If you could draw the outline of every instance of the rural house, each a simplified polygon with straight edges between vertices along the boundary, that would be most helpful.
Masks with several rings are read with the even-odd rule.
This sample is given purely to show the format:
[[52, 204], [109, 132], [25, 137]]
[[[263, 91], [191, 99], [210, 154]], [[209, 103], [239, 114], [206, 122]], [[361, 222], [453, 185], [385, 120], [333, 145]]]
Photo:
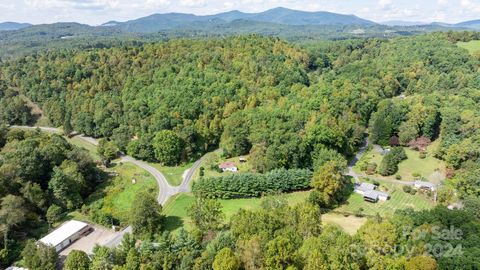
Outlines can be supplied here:
[[373, 184], [369, 183], [358, 183], [360, 184], [355, 184], [355, 187], [354, 192], [355, 192], [363, 196], [364, 200], [370, 202], [386, 201], [391, 197], [387, 193], [379, 191], [376, 190], [377, 187]]
[[235, 163], [231, 162], [225, 162], [221, 164], [220, 163], [219, 168], [224, 172], [228, 171], [233, 172], [237, 172], [238, 170], [237, 165], [236, 167]]

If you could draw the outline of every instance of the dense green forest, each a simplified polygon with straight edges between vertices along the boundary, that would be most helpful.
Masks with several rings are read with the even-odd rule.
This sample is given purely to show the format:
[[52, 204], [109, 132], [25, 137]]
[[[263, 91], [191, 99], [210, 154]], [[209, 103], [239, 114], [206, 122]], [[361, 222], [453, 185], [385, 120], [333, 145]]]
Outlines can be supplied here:
[[71, 145], [61, 135], [47, 135], [37, 131], [9, 130], [4, 126], [0, 126], [0, 196], [1, 200], [0, 209], [0, 226], [3, 236], [0, 240], [1, 245], [0, 258], [0, 267], [7, 267], [11, 261], [16, 259], [26, 238], [37, 237], [48, 230], [48, 224], [52, 225], [61, 220], [64, 212], [79, 208], [83, 204], [83, 200], [91, 193], [102, 178], [102, 174], [96, 168], [95, 164], [87, 152]]
[[[175, 40], [136, 47], [126, 47], [85, 51], [60, 51], [28, 56], [2, 65], [2, 84], [5, 92], [16, 91], [27, 96], [43, 108], [54, 126], [71, 126], [74, 130], [91, 136], [110, 138], [123, 150], [138, 158], [172, 164], [193, 159], [211, 149], [220, 146], [230, 156], [252, 153], [270, 170], [276, 168], [312, 168], [318, 158], [339, 153], [348, 158], [362, 141], [366, 127], [370, 125], [370, 134], [373, 141], [385, 145], [392, 136], [398, 136], [402, 145], [422, 136], [433, 140], [439, 137], [443, 140], [436, 156], [446, 160], [451, 169], [460, 169], [466, 161], [478, 156], [474, 149], [461, 147], [476, 142], [478, 117], [477, 109], [479, 85], [478, 66], [479, 60], [471, 57], [468, 52], [455, 46], [455, 41], [476, 38], [474, 33], [460, 33], [439, 33], [422, 36], [386, 40], [372, 39], [314, 43], [298, 48], [278, 39], [252, 36], [202, 40]], [[155, 152], [164, 143], [178, 145], [166, 153]], [[5, 119], [10, 123], [26, 122], [21, 119]], [[174, 132], [162, 135], [157, 134], [166, 130]]]

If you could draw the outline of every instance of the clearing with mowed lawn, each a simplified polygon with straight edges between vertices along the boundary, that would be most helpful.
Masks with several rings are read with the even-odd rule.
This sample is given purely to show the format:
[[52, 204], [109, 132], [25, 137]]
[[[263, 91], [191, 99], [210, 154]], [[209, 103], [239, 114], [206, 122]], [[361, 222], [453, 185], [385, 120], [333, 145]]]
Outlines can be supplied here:
[[457, 45], [462, 48], [467, 49], [472, 55], [477, 53], [480, 54], [480, 40], [471, 40], [473, 41], [465, 42], [458, 42]]
[[92, 216], [110, 216], [119, 221], [121, 225], [128, 225], [128, 216], [131, 206], [136, 194], [143, 190], [149, 190], [157, 196], [158, 190], [157, 184], [152, 175], [135, 165], [130, 163], [118, 163], [107, 170], [119, 174], [111, 178], [106, 182], [100, 185], [96, 192], [91, 195], [86, 201], [87, 207], [91, 214], [87, 217], [78, 212], [72, 213], [74, 217], [90, 220], [97, 223], [101, 223]]
[[373, 175], [366, 175], [361, 169], [362, 163], [375, 163], [377, 166], [377, 170], [380, 165], [384, 156], [374, 148], [371, 149], [365, 153], [357, 164], [353, 168], [355, 172], [366, 177], [370, 177], [378, 179], [396, 180], [396, 175], [400, 176], [400, 179], [404, 181], [414, 181], [416, 177], [423, 177], [436, 184], [440, 183], [444, 179], [445, 171], [445, 162], [434, 157], [433, 153], [437, 147], [439, 141], [437, 140], [427, 147], [427, 152], [426, 157], [422, 159], [419, 152], [405, 147], [404, 149], [407, 156], [407, 159], [400, 162], [398, 166], [398, 172], [391, 176], [382, 176], [378, 173]]
[[390, 200], [383, 202], [372, 203], [364, 201], [362, 195], [355, 193], [351, 194], [350, 198], [344, 204], [334, 210], [343, 213], [372, 216], [378, 214], [381, 216], [393, 215], [396, 210], [411, 208], [415, 210], [431, 209], [435, 204], [432, 199], [425, 194], [418, 193], [414, 195], [404, 192], [401, 185], [397, 185], [388, 183], [382, 183], [380, 186], [386, 190], [390, 196]]

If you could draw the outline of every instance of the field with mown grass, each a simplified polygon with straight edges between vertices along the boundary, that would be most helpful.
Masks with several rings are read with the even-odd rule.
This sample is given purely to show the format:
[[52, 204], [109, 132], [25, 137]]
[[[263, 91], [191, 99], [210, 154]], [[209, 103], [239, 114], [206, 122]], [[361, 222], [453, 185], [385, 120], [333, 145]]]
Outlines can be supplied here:
[[[195, 199], [193, 194], [188, 194], [182, 193], [170, 199], [170, 200], [163, 209], [163, 213], [166, 217], [166, 228], [172, 231], [178, 229], [183, 226], [188, 229], [192, 227], [191, 221], [188, 216], [188, 209], [193, 203]], [[238, 210], [242, 209], [251, 210], [260, 208], [263, 198], [247, 198], [243, 199], [219, 200], [222, 206], [222, 210], [225, 216], [225, 221], [228, 221]], [[302, 202], [308, 198], [309, 192], [297, 192], [293, 193], [277, 195], [285, 198], [290, 205], [293, 205]]]
[[[407, 159], [399, 163], [398, 168], [399, 168], [397, 173], [391, 176], [381, 176], [380, 174], [376, 174], [366, 177], [371, 177], [377, 179], [381, 179], [396, 180], [396, 175], [400, 175], [402, 181], [414, 181], [415, 179], [414, 175], [418, 175], [425, 178], [429, 181], [437, 184], [444, 179], [446, 167], [444, 161], [435, 158], [433, 154], [440, 141], [438, 140], [428, 146], [426, 158], [422, 159], [420, 157], [420, 153], [411, 149], [406, 147], [404, 148], [407, 156]], [[383, 158], [383, 155], [374, 149], [371, 149], [364, 154], [358, 163], [354, 167], [355, 172], [361, 175], [365, 175], [365, 172], [361, 172], [360, 166], [362, 162], [373, 163], [377, 163], [377, 170], [380, 165]]]
[[347, 201], [341, 206], [335, 209], [334, 212], [353, 214], [360, 214], [369, 216], [373, 216], [377, 214], [384, 216], [392, 215], [397, 210], [411, 208], [415, 210], [420, 210], [429, 209], [435, 206], [435, 204], [432, 199], [425, 194], [418, 192], [414, 195], [404, 192], [401, 185], [386, 183], [381, 183], [379, 190], [387, 192], [392, 197], [387, 201], [383, 202], [381, 201], [374, 203], [366, 202], [360, 194], [353, 193]]
[[87, 150], [90, 154], [92, 158], [96, 161], [100, 161], [101, 159], [97, 151], [97, 147], [83, 140], [77, 136], [75, 136], [71, 138], [67, 138], [68, 142], [80, 148], [83, 148]]
[[[208, 153], [204, 161], [201, 166], [204, 168], [204, 178], [211, 177], [217, 177], [235, 173], [243, 173], [252, 172], [252, 166], [248, 155], [243, 156], [246, 158], [246, 162], [240, 162], [239, 159], [241, 157], [223, 158], [221, 151], [216, 151]], [[216, 169], [218, 165], [225, 162], [231, 162], [235, 163], [236, 167], [238, 168], [238, 172], [220, 172]], [[197, 180], [200, 178], [200, 171], [198, 168], [194, 174], [192, 179]]]
[[[122, 225], [128, 225], [128, 214], [135, 196], [138, 193], [142, 190], [149, 190], [157, 196], [158, 194], [158, 189], [156, 181], [150, 174], [134, 164], [128, 163], [114, 163], [114, 166], [108, 169], [109, 172], [114, 172], [118, 173], [118, 176], [112, 177], [106, 182], [100, 185], [97, 189], [86, 201], [85, 205], [90, 209], [90, 214], [94, 208], [104, 213], [112, 215], [115, 219], [119, 220]], [[77, 219], [93, 221], [90, 217], [77, 211], [70, 214]], [[136, 179], [136, 184], [132, 183], [132, 179]]]
[[472, 40], [474, 41], [464, 42], [458, 42], [457, 45], [462, 48], [466, 49], [472, 54], [480, 54], [480, 40]]
[[191, 168], [193, 164], [193, 162], [188, 162], [190, 163], [185, 163], [178, 166], [164, 166], [158, 163], [150, 163], [148, 164], [160, 171], [165, 177], [169, 183], [169, 184], [173, 186], [177, 186], [181, 184], [183, 180], [183, 175], [185, 171]]

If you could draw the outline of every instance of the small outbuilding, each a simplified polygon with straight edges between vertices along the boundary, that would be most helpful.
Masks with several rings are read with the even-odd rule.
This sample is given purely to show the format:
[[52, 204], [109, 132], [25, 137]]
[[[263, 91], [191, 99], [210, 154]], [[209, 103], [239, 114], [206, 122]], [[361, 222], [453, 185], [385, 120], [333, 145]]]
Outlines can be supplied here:
[[225, 162], [221, 164], [220, 163], [219, 168], [224, 172], [228, 171], [233, 172], [237, 172], [238, 170], [238, 168], [235, 163], [231, 162]]
[[435, 185], [433, 183], [422, 181], [415, 181], [414, 183], [414, 187], [418, 189], [434, 191], [435, 189]]
[[57, 252], [61, 251], [80, 238], [84, 235], [88, 234], [91, 229], [88, 223], [72, 220], [65, 223], [58, 228], [38, 241], [46, 245], [54, 247]]

